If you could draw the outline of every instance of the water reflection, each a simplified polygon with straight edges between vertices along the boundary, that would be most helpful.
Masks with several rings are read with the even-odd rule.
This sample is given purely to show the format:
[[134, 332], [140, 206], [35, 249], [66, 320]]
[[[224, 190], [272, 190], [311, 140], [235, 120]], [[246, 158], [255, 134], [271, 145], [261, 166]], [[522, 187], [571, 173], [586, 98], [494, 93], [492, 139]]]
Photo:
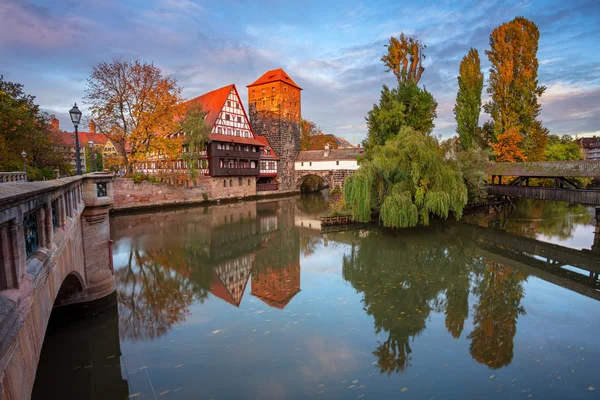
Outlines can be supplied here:
[[[321, 233], [318, 217], [328, 205], [323, 197], [311, 196], [275, 201], [242, 203], [157, 213], [119, 216], [111, 219], [120, 314], [85, 320], [90, 330], [75, 329], [52, 337], [44, 347], [36, 391], [38, 399], [60, 389], [49, 386], [75, 378], [85, 382], [72, 393], [101, 392], [101, 398], [168, 398], [303, 398], [307, 397], [354, 398], [369, 394], [374, 398], [393, 398], [405, 386], [415, 398], [472, 398], [474, 391], [491, 399], [524, 396], [533, 390], [538, 397], [580, 398], [582, 381], [595, 386], [595, 361], [600, 355], [595, 333], [600, 328], [597, 307], [600, 296], [600, 253], [588, 209], [531, 204], [531, 213], [541, 213], [533, 219], [516, 210], [498, 224], [486, 214], [471, 217], [471, 224], [445, 222], [422, 228], [393, 232], [372, 227], [333, 233]], [[569, 247], [557, 235], [568, 234], [587, 242], [582, 250]], [[101, 342], [100, 346], [77, 345], [74, 340]], [[546, 227], [544, 236], [534, 232], [541, 225]], [[100, 382], [108, 388], [99, 392], [95, 382]], [[561, 219], [561, 224], [536, 220]], [[52, 362], [63, 354], [70, 355], [59, 362]]]

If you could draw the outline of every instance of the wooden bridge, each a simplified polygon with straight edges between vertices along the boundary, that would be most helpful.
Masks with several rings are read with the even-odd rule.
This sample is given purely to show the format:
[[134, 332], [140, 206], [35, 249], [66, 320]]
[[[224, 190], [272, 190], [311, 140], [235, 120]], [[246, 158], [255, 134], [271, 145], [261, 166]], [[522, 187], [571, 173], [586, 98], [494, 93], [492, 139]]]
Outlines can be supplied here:
[[[491, 183], [488, 187], [488, 195], [495, 196], [522, 197], [543, 200], [549, 200], [562, 201], [596, 206], [600, 206], [600, 190], [586, 189], [580, 188], [578, 183], [572, 178], [600, 178], [600, 161], [566, 161], [564, 162], [537, 162], [515, 163], [488, 163], [484, 170], [491, 178]], [[530, 179], [547, 179], [553, 181], [553, 187], [537, 186], [529, 186]]]

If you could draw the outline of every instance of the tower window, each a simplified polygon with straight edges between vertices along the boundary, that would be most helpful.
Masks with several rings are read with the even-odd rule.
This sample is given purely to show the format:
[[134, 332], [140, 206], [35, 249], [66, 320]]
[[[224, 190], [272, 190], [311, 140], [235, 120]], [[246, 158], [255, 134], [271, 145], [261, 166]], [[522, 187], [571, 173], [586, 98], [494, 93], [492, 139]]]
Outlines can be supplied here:
[[251, 180], [249, 178], [248, 180], [248, 186], [252, 185], [251, 184]]
[[225, 179], [223, 182], [223, 187], [227, 187], [227, 182]]
[[238, 182], [239, 186], [242, 186], [243, 184], [242, 177], [238, 177]]
[[229, 182], [229, 187], [232, 187], [232, 179], [230, 179]]

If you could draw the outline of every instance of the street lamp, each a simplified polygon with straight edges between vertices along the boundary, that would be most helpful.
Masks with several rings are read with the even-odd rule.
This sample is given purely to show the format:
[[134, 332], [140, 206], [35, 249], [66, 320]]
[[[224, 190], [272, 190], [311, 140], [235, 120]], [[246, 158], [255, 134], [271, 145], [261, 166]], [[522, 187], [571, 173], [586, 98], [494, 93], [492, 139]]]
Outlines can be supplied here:
[[[89, 155], [90, 165], [91, 172], [95, 172], [95, 167], [93, 164], [92, 159], [93, 147], [94, 143], [91, 139], [88, 143], [88, 146], [90, 151]], [[95, 157], [95, 154], [94, 155]]]
[[27, 170], [26, 161], [27, 153], [24, 151], [22, 151], [21, 155], [23, 159], [24, 166], [25, 180], [27, 183]]
[[69, 110], [70, 117], [75, 129], [75, 135], [76, 157], [76, 175], [82, 175], [81, 165], [80, 150], [79, 146], [78, 127], [81, 117], [82, 113], [78, 108], [76, 102], [70, 112]]

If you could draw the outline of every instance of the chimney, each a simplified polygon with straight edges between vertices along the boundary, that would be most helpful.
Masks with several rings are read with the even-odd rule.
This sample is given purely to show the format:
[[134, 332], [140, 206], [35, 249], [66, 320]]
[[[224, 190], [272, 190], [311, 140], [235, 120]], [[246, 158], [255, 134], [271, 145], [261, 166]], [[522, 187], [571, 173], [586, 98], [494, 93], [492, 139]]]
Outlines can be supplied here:
[[88, 125], [89, 133], [95, 134], [96, 132], [96, 125], [93, 119], [91, 119]]
[[361, 146], [360, 142], [358, 145], [357, 143], [357, 148], [359, 148], [359, 150]]
[[324, 157], [328, 157], [329, 156], [330, 150], [329, 143], [327, 143], [325, 144], [324, 153]]
[[50, 122], [51, 125], [55, 130], [60, 131], [59, 122], [59, 120], [55, 117], [51, 119]]

